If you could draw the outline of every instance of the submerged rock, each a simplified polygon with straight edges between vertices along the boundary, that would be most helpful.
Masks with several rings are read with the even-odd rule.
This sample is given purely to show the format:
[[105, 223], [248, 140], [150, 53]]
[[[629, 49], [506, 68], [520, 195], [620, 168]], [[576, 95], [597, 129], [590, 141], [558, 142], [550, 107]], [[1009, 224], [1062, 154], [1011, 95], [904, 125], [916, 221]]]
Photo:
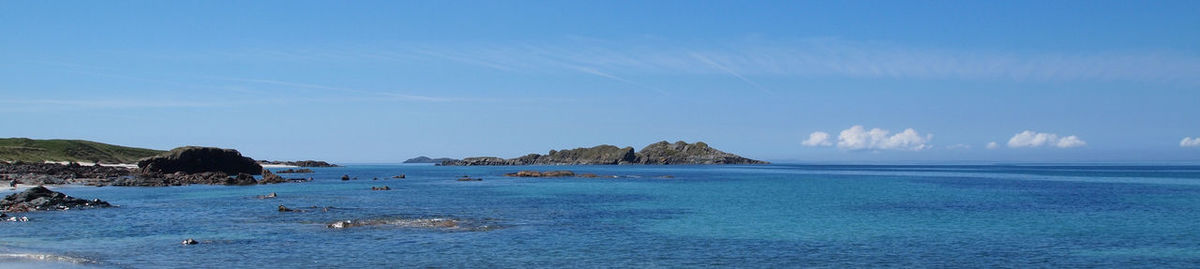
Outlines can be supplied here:
[[189, 238], [182, 241], [182, 245], [193, 245], [198, 244], [200, 243], [192, 238]]
[[482, 181], [482, 178], [473, 178], [466, 175], [465, 175], [458, 178], [457, 177], [457, 181]]
[[23, 212], [43, 210], [65, 210], [77, 208], [110, 207], [109, 203], [98, 199], [88, 200], [81, 199], [68, 196], [60, 192], [53, 191], [41, 186], [37, 186], [26, 190], [22, 192], [9, 195], [0, 201], [0, 209], [6, 212]]
[[391, 190], [391, 188], [387, 186], [384, 186], [380, 187], [371, 187], [371, 190]]
[[278, 211], [281, 212], [295, 212], [300, 211], [288, 208], [281, 204], [281, 205], [278, 206]]

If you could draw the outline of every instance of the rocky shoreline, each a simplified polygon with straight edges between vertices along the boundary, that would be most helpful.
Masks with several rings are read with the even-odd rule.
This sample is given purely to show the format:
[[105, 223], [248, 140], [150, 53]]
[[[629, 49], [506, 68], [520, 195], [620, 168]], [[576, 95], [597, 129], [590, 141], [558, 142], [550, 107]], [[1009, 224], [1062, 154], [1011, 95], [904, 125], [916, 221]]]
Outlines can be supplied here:
[[[85, 166], [75, 163], [61, 164], [16, 162], [10, 163], [0, 161], [0, 180], [16, 181], [9, 184], [48, 185], [73, 184], [95, 186], [178, 186], [196, 184], [223, 185], [239, 185], [273, 184], [305, 180], [284, 178], [265, 169], [251, 158], [243, 156], [236, 150], [207, 147], [196, 147], [191, 146], [177, 148], [157, 156], [141, 159], [136, 168], [126, 168], [95, 165]], [[254, 175], [262, 175], [261, 179], [256, 179]]]
[[637, 164], [664, 165], [693, 164], [768, 164], [769, 162], [751, 159], [728, 153], [709, 147], [705, 142], [698, 142], [690, 144], [683, 141], [672, 143], [661, 141], [648, 145], [636, 153], [632, 147], [625, 147], [621, 148], [610, 145], [601, 145], [589, 148], [579, 148], [567, 150], [552, 150], [545, 154], [530, 154], [515, 158], [507, 159], [496, 157], [471, 157], [460, 160], [449, 160], [438, 164], [446, 166], [501, 166], [524, 165], [614, 165]]

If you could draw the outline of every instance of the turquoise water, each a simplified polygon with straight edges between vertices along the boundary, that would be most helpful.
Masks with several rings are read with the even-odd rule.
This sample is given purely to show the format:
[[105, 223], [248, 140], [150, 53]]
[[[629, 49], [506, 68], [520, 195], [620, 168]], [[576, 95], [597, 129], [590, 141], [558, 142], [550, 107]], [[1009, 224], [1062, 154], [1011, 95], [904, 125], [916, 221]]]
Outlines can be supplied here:
[[[120, 208], [29, 213], [30, 223], [0, 223], [0, 263], [0, 267], [104, 267], [129, 268], [194, 266], [211, 267], [435, 266], [442, 267], [982, 267], [1200, 267], [1200, 166], [862, 166], [836, 165], [443, 167], [416, 165], [357, 165], [337, 168], [317, 168], [317, 173], [286, 175], [314, 177], [314, 182], [247, 187], [201, 186], [154, 188], [120, 187], [60, 187], [54, 189], [82, 198], [101, 198]], [[386, 225], [340, 229], [325, 228], [325, 223], [353, 219], [424, 219], [445, 218], [460, 220], [461, 228], [433, 228]], [[500, 175], [519, 170], [559, 170], [623, 176], [619, 178], [506, 178]], [[328, 211], [276, 212], [280, 203], [292, 208], [333, 207]], [[461, 174], [485, 179], [477, 182], [454, 181]], [[205, 243], [185, 247], [178, 242], [189, 237]], [[29, 254], [50, 255], [48, 261], [27, 258]], [[272, 192], [279, 193], [275, 200], [254, 197]], [[370, 191], [370, 186], [390, 186], [392, 191]], [[343, 173], [360, 178], [354, 181], [337, 180]], [[389, 179], [403, 173], [407, 179]]]

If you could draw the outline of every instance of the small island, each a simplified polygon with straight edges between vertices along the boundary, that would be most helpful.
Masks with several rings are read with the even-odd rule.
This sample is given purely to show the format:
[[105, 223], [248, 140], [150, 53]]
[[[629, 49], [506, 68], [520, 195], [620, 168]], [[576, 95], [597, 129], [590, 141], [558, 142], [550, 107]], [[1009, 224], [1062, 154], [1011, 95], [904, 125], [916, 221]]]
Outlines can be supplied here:
[[446, 166], [492, 166], [515, 165], [613, 165], [636, 164], [671, 165], [688, 164], [768, 164], [769, 162], [751, 159], [718, 150], [709, 146], [703, 142], [698, 142], [690, 144], [683, 141], [672, 143], [661, 141], [649, 145], [636, 152], [632, 147], [618, 147], [610, 145], [601, 145], [589, 148], [579, 148], [567, 150], [550, 150], [546, 155], [536, 154], [530, 154], [515, 158], [507, 159], [496, 157], [471, 157], [460, 160], [445, 161], [439, 164]]
[[457, 159], [449, 158], [432, 158], [425, 156], [420, 156], [418, 157], [412, 158], [405, 161], [402, 163], [431, 163], [438, 164], [443, 163], [449, 161], [458, 161]]

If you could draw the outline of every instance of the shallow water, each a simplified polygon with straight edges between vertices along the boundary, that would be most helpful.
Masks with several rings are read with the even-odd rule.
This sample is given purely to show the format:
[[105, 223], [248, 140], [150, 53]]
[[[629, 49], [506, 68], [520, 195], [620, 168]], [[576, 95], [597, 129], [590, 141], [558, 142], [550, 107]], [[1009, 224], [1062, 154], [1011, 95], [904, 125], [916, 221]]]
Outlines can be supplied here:
[[[288, 174], [284, 177], [315, 177], [313, 182], [248, 187], [200, 186], [154, 188], [122, 187], [61, 187], [55, 189], [80, 198], [98, 198], [116, 204], [118, 208], [27, 213], [30, 223], [0, 223], [1, 267], [102, 267], [133, 268], [202, 265], [208, 267], [438, 266], [443, 267], [869, 267], [878, 266], [935, 267], [1196, 267], [1200, 262], [1200, 172], [1198, 166], [858, 166], [838, 165], [437, 167], [424, 165], [357, 165], [337, 168], [317, 168], [315, 174]], [[502, 174], [519, 170], [562, 170], [618, 176], [622, 178], [505, 178]], [[325, 225], [342, 220], [381, 220], [379, 225], [334, 229]], [[484, 181], [458, 182], [456, 176], [482, 177]], [[280, 204], [306, 212], [276, 212]], [[202, 244], [185, 246], [180, 241], [193, 237]], [[370, 191], [371, 186], [391, 186], [391, 191]], [[276, 199], [254, 198], [272, 192], [279, 193]], [[357, 176], [358, 180], [340, 181], [342, 174]], [[454, 219], [456, 227], [443, 227], [445, 219]], [[404, 173], [407, 179], [389, 178]]]

